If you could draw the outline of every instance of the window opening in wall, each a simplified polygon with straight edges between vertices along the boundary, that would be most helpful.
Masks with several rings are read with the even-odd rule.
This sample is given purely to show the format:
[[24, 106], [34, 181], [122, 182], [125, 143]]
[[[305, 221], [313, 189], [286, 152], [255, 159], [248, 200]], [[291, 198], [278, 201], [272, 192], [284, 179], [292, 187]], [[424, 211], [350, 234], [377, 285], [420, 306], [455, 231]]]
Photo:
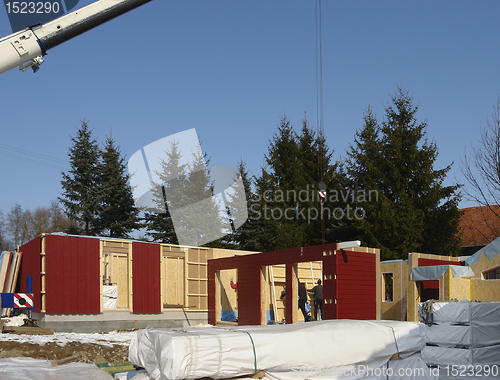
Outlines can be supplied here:
[[483, 272], [483, 279], [486, 280], [495, 280], [500, 279], [500, 266], [495, 268], [487, 270]]
[[385, 302], [393, 302], [393, 295], [394, 291], [393, 282], [393, 273], [383, 273], [382, 276], [383, 285], [382, 283], [383, 293], [383, 297], [382, 301]]

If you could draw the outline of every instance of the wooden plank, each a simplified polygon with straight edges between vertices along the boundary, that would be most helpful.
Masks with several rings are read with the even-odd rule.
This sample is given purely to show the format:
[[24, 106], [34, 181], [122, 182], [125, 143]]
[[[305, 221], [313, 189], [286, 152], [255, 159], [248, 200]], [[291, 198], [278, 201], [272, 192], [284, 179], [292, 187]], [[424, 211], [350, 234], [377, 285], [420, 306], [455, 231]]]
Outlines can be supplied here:
[[8, 275], [9, 267], [11, 261], [12, 253], [9, 251], [4, 251], [2, 254], [3, 257], [2, 262], [0, 269], [0, 292], [4, 292], [5, 287]]
[[[22, 253], [23, 252], [16, 252], [15, 257], [10, 269], [8, 289], [7, 289], [6, 293], [14, 293], [16, 288], [18, 276], [20, 268]], [[2, 309], [4, 310], [3, 315], [9, 317], [10, 317], [11, 312], [11, 308], [6, 308], [8, 309]]]
[[63, 359], [51, 361], [51, 365], [54, 366], [56, 366], [61, 365], [80, 360], [79, 359], [78, 356], [71, 356]]
[[19, 326], [3, 326], [2, 332], [5, 333], [23, 334], [28, 335], [50, 335], [54, 334], [55, 330], [56, 329], [50, 328], [33, 327]]
[[238, 326], [238, 322], [228, 321], [217, 321], [216, 324], [217, 326], [221, 325], [219, 326]]

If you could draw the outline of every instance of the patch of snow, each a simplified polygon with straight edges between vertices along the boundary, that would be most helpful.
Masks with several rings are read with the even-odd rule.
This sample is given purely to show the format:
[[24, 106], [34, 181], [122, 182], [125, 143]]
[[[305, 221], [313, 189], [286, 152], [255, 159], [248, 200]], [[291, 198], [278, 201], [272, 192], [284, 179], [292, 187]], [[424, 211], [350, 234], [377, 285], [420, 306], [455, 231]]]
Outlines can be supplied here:
[[74, 342], [96, 344], [110, 347], [114, 345], [118, 345], [129, 346], [131, 340], [135, 332], [121, 332], [99, 333], [57, 333], [57, 332], [51, 335], [39, 335], [9, 334], [0, 334], [0, 341], [10, 341], [24, 343], [30, 343], [42, 345], [52, 342], [64, 347], [68, 342]]
[[24, 323], [24, 319], [28, 317], [27, 316], [23, 314], [20, 314], [20, 315], [8, 318], [2, 318], [1, 320], [5, 326], [22, 326]]

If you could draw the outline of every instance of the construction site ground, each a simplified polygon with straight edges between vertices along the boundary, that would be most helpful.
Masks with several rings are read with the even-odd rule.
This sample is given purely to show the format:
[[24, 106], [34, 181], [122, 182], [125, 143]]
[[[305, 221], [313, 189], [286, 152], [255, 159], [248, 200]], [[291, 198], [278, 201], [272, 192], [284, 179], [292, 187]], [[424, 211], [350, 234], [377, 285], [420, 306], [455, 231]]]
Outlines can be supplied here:
[[[0, 333], [0, 358], [27, 357], [36, 359], [57, 360], [63, 359], [74, 356], [78, 357], [78, 361], [88, 363], [100, 363], [104, 362], [111, 363], [128, 361], [129, 344], [133, 334], [131, 331], [120, 331], [111, 333], [80, 334], [76, 333], [56, 333], [49, 335], [35, 335]], [[0, 330], [5, 326], [21, 326], [24, 316], [19, 316], [8, 319], [3, 317], [0, 321]]]

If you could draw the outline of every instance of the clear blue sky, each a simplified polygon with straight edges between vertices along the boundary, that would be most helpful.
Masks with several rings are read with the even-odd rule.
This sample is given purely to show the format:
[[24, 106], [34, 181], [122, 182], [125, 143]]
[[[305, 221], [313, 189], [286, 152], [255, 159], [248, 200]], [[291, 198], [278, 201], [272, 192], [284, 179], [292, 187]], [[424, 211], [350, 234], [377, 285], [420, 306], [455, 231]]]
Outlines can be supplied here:
[[[110, 132], [127, 157], [145, 145], [176, 132], [195, 127], [204, 149], [211, 157], [211, 164], [234, 166], [242, 157], [251, 173], [258, 174], [267, 148], [281, 118], [285, 113], [299, 132], [305, 113], [312, 127], [317, 126], [315, 0], [240, 1], [226, 0], [155, 0], [51, 50], [38, 73], [11, 71], [0, 76], [0, 119], [2, 135], [0, 143], [0, 208], [6, 214], [17, 201], [25, 210], [48, 205], [61, 194], [61, 168], [69, 168], [67, 155], [71, 138], [83, 119], [88, 120], [96, 138], [102, 143]], [[436, 169], [455, 162], [447, 183], [462, 179], [458, 164], [466, 146], [478, 141], [480, 128], [492, 112], [500, 91], [500, 51], [498, 47], [500, 2], [495, 0], [480, 1], [322, 1], [324, 125], [329, 144], [337, 157], [344, 155], [362, 122], [363, 111], [370, 104], [381, 121], [384, 116], [384, 108], [399, 85], [413, 93], [415, 103], [420, 105], [419, 120], [428, 120], [427, 135], [438, 144], [439, 154]], [[0, 36], [11, 33], [4, 7], [0, 11]], [[79, 2], [79, 7], [92, 1]]]

